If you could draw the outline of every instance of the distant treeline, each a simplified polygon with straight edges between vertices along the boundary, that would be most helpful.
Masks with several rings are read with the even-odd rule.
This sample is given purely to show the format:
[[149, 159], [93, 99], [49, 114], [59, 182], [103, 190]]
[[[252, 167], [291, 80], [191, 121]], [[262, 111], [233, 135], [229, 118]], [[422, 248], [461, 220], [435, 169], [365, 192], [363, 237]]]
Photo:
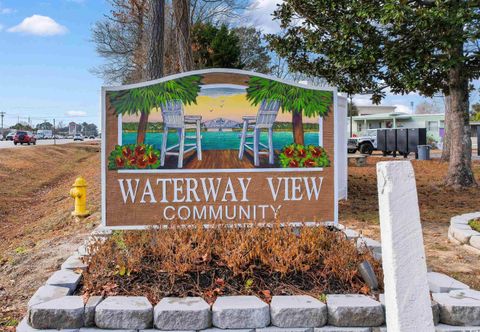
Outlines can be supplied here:
[[[275, 122], [273, 128], [275, 130], [285, 131], [289, 131], [293, 128], [291, 122]], [[127, 123], [123, 123], [122, 128], [124, 132], [136, 132], [138, 129], [138, 122], [129, 122]], [[152, 132], [161, 132], [163, 129], [163, 122], [153, 122], [148, 124], [147, 131]], [[314, 131], [319, 129], [318, 123], [304, 123], [303, 125], [305, 131]], [[237, 128], [231, 128], [235, 131], [241, 131], [241, 125]], [[207, 129], [202, 126], [202, 131]]]

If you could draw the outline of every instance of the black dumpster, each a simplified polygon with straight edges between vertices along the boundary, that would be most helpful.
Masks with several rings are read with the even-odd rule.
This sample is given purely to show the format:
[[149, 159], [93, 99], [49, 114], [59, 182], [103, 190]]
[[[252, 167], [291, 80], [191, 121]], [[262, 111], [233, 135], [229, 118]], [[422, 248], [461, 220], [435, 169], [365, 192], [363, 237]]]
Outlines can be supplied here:
[[377, 132], [377, 150], [382, 151], [384, 154], [385, 155], [387, 154], [386, 141], [386, 130], [384, 129], [378, 129]]
[[386, 137], [387, 145], [386, 143], [387, 150], [392, 152], [394, 157], [396, 156], [397, 146], [397, 130], [395, 129], [390, 129], [386, 130]]
[[408, 148], [408, 129], [404, 128], [399, 128], [401, 129], [397, 129], [397, 151], [406, 158], [407, 157], [409, 153]]
[[427, 144], [426, 137], [426, 128], [409, 128], [407, 132], [408, 132], [407, 138], [408, 144], [408, 152], [412, 152], [415, 153], [416, 158], [418, 159], [418, 145], [425, 145]]

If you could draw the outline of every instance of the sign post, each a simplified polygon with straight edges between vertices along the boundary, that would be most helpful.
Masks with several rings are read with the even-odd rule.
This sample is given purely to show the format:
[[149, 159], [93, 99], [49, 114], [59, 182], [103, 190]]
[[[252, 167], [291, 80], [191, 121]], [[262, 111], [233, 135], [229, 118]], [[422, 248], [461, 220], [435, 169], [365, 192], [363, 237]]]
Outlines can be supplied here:
[[416, 331], [432, 332], [435, 330], [433, 320], [427, 275], [426, 263], [415, 179], [412, 165], [408, 160], [399, 162], [377, 162], [377, 171], [382, 252], [382, 261], [384, 276], [386, 323], [389, 330], [401, 332]]

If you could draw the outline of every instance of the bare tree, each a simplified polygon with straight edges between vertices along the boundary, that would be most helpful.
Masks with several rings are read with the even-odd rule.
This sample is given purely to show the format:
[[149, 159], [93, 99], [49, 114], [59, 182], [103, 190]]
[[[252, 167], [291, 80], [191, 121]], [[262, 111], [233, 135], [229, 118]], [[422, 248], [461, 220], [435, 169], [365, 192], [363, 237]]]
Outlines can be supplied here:
[[238, 37], [240, 46], [240, 62], [244, 70], [251, 70], [266, 74], [270, 73], [271, 69], [270, 62], [272, 61], [262, 35], [261, 31], [253, 27], [245, 27], [241, 26], [233, 29]]
[[206, 23], [215, 23], [213, 24], [226, 23], [234, 19], [239, 19], [241, 11], [247, 8], [249, 4], [249, 0], [189, 0], [190, 4], [190, 10], [191, 26], [192, 26], [199, 22]]
[[105, 18], [95, 24], [92, 30], [92, 39], [96, 46], [97, 53], [107, 61], [104, 65], [91, 69], [94, 73], [103, 78], [106, 82], [113, 83], [129, 83], [141, 81], [143, 79], [146, 60], [146, 29], [148, 17], [149, 4], [149, 0], [109, 0], [112, 7], [109, 15], [105, 15]]

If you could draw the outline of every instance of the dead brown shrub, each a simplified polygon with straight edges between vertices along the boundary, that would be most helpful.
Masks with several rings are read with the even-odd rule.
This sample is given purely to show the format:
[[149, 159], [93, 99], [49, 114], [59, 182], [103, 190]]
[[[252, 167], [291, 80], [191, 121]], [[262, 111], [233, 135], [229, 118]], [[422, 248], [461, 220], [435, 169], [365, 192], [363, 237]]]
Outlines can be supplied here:
[[104, 242], [97, 241], [90, 246], [94, 254], [88, 258], [88, 269], [84, 274], [83, 294], [88, 295], [145, 295], [154, 303], [166, 296], [201, 296], [211, 303], [218, 295], [237, 294], [256, 294], [268, 302], [272, 295], [289, 294], [309, 294], [318, 298], [327, 293], [371, 293], [368, 287], [362, 280], [357, 269], [360, 262], [367, 260], [373, 265], [379, 279], [383, 280], [379, 263], [374, 260], [370, 253], [358, 254], [354, 242], [347, 240], [342, 232], [331, 230], [324, 227], [282, 227], [278, 224], [267, 227], [229, 227], [216, 225], [206, 228], [199, 224], [188, 227], [173, 223], [168, 229], [151, 229], [143, 231], [132, 231], [116, 232]]

